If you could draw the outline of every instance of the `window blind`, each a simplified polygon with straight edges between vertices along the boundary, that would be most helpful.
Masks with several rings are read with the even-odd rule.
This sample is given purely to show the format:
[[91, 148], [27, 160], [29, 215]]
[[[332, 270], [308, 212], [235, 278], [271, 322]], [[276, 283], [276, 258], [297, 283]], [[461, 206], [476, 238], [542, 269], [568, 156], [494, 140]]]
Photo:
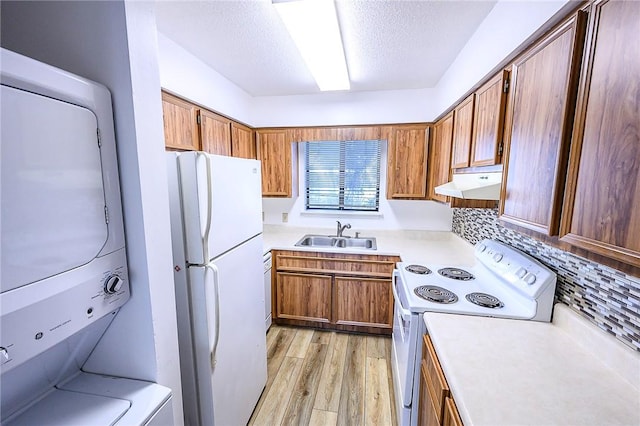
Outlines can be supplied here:
[[374, 140], [357, 140], [355, 141], [320, 141], [306, 142], [306, 209], [317, 209], [371, 211], [378, 211], [379, 205], [380, 181], [380, 158], [381, 154], [380, 141]]

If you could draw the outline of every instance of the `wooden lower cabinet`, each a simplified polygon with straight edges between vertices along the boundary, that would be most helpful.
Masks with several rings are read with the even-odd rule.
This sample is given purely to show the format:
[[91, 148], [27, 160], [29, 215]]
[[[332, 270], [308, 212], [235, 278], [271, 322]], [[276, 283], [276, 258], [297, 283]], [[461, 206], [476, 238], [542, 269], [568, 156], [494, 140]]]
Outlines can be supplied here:
[[287, 273], [279, 272], [276, 279], [278, 299], [276, 304], [278, 318], [319, 322], [329, 322], [331, 315], [331, 299], [332, 277], [329, 275], [322, 275]]
[[317, 252], [273, 251], [276, 284], [272, 298], [274, 302], [275, 323], [285, 325], [293, 325], [381, 334], [391, 334], [393, 320], [392, 272], [399, 257], [393, 256], [361, 255]]
[[453, 398], [434, 348], [429, 336], [425, 334], [423, 337], [419, 400], [418, 425], [423, 426], [440, 426], [447, 425], [451, 426], [456, 425], [463, 426]]
[[453, 398], [447, 396], [445, 406], [443, 426], [462, 426], [463, 424]]
[[349, 325], [385, 328], [392, 328], [393, 314], [393, 298], [390, 279], [341, 277], [334, 276], [335, 297], [335, 323]]
[[422, 426], [440, 426], [440, 422], [438, 417], [436, 408], [434, 405], [434, 401], [430, 394], [429, 390], [427, 386], [428, 374], [425, 367], [424, 362], [423, 362], [421, 370], [420, 381], [419, 408], [418, 417], [418, 424]]

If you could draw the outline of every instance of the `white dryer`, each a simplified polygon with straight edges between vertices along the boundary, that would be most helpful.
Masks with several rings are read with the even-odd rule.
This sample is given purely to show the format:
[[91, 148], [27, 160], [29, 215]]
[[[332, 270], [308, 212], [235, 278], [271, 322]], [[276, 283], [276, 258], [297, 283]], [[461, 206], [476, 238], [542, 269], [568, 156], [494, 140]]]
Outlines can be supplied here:
[[[0, 412], [2, 424], [21, 424], [20, 418], [31, 424], [117, 424], [118, 419], [134, 418], [123, 424], [145, 424], [171, 398], [169, 389], [154, 384], [87, 374], [82, 371], [82, 366], [119, 309], [130, 298], [111, 99], [109, 90], [98, 84], [7, 50], [0, 49], [0, 370], [2, 385]], [[100, 414], [102, 405], [124, 410], [119, 415]], [[94, 422], [71, 422], [72, 417], [93, 413]], [[139, 410], [146, 412], [132, 417]]]

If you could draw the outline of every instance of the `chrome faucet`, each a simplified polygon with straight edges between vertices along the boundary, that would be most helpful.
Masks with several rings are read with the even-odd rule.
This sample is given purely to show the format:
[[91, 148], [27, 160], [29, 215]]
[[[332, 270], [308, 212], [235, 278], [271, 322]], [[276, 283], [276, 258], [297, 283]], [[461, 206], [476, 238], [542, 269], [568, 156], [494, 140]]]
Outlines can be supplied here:
[[348, 224], [342, 225], [339, 220], [338, 222], [337, 220], [337, 237], [342, 237], [343, 235], [344, 229], [350, 229], [352, 225]]

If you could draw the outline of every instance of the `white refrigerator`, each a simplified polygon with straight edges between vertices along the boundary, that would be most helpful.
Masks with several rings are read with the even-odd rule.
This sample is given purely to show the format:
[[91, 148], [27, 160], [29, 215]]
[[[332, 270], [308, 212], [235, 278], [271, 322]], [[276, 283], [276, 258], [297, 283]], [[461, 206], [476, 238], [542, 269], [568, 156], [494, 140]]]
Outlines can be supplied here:
[[266, 341], [264, 319], [263, 252], [262, 233], [261, 174], [260, 161], [211, 155], [203, 152], [167, 153], [178, 325], [180, 357], [185, 417], [187, 425], [219, 426], [242, 425], [247, 423], [266, 383], [267, 375]]

